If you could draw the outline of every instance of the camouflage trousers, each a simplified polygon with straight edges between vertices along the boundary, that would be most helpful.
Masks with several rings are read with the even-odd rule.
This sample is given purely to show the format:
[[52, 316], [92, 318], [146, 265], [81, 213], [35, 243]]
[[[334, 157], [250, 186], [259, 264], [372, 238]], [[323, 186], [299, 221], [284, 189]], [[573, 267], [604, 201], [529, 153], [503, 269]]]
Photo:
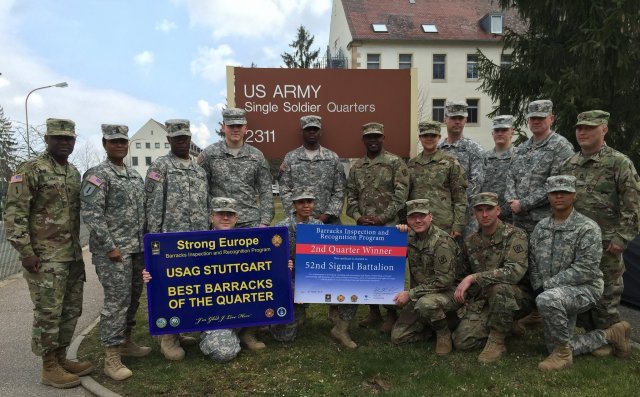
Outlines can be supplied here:
[[210, 358], [215, 362], [220, 363], [224, 363], [233, 360], [241, 350], [240, 343], [237, 333], [240, 329], [220, 329], [216, 330], [212, 330], [201, 332], [199, 346], [202, 353]]
[[534, 306], [534, 301], [531, 293], [519, 285], [503, 284], [496, 284], [479, 291], [475, 297], [468, 300], [458, 312], [460, 323], [452, 335], [452, 341], [457, 350], [468, 350], [484, 346], [486, 340], [491, 330], [506, 333], [510, 332], [514, 320], [521, 318], [530, 313]]
[[592, 287], [578, 286], [565, 286], [543, 291], [536, 299], [536, 304], [539, 312], [543, 318], [545, 342], [549, 353], [553, 350], [556, 344], [569, 343], [574, 355], [589, 353], [607, 343], [603, 330], [594, 330], [581, 335], [574, 335], [577, 315], [585, 312], [594, 306], [598, 298], [600, 291]]
[[353, 304], [341, 304], [337, 305], [329, 305], [329, 307], [331, 307], [335, 306], [337, 309], [340, 319], [349, 322], [354, 318], [357, 311], [359, 305]]
[[282, 342], [290, 342], [294, 341], [297, 336], [299, 325], [297, 320], [301, 317], [302, 313], [305, 309], [305, 305], [309, 304], [295, 304], [293, 309], [294, 313], [294, 319], [291, 323], [283, 324], [274, 324], [269, 326], [270, 333], [275, 340]]
[[477, 232], [479, 228], [479, 225], [475, 216], [474, 209], [470, 202], [469, 204], [469, 208], [467, 216], [467, 222], [464, 228], [463, 233], [463, 239], [465, 239], [471, 235]]
[[144, 268], [144, 257], [142, 252], [133, 254], [123, 254], [123, 262], [113, 262], [104, 254], [92, 254], [92, 260], [97, 274], [104, 291], [104, 301], [100, 316], [100, 325], [101, 341], [104, 346], [116, 346], [125, 342], [126, 338], [125, 334], [130, 332], [136, 324], [135, 318], [139, 305], [139, 301], [143, 287], [143, 283], [141, 273]]
[[68, 346], [73, 336], [78, 319], [82, 313], [83, 291], [84, 283], [86, 279], [85, 275], [84, 262], [81, 260], [61, 263], [51, 262], [41, 262], [41, 269], [36, 275], [23, 270], [23, 275], [27, 283], [34, 308], [34, 316], [32, 328], [32, 340], [31, 344], [32, 350], [36, 355], [42, 356], [59, 348]]
[[624, 287], [623, 280], [623, 274], [625, 270], [622, 254], [614, 254], [607, 251], [609, 243], [607, 240], [603, 247], [603, 255], [599, 266], [603, 274], [604, 288], [602, 295], [597, 301], [595, 306], [586, 313], [579, 315], [578, 324], [588, 330], [597, 329], [605, 329], [620, 321], [620, 317], [618, 308]]
[[395, 344], [399, 344], [419, 341], [427, 339], [431, 334], [432, 329], [431, 325], [436, 322], [446, 319], [447, 313], [454, 312], [459, 309], [460, 305], [453, 299], [453, 291], [443, 293], [435, 293], [424, 295], [415, 302], [411, 301], [403, 308], [391, 332], [391, 341]]

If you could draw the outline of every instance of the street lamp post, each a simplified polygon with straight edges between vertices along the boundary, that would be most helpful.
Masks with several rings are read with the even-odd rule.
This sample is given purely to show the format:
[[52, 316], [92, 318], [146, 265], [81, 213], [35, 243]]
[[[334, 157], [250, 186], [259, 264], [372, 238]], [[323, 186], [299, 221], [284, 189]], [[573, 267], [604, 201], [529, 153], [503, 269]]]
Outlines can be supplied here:
[[63, 88], [68, 86], [68, 82], [63, 82], [55, 84], [36, 88], [30, 91], [27, 95], [25, 101], [25, 112], [26, 130], [27, 152], [27, 158], [30, 158], [31, 154], [30, 139], [28, 116], [28, 100], [30, 95], [35, 91], [53, 87]]

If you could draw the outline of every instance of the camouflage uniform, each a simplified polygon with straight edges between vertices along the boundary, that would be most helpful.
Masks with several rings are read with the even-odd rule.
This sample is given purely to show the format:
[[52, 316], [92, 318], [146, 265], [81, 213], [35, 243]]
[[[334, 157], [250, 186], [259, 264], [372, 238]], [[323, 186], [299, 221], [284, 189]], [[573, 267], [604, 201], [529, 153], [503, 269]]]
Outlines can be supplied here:
[[511, 163], [514, 157], [515, 151], [513, 147], [509, 147], [509, 149], [500, 153], [496, 152], [495, 148], [489, 151], [485, 152], [484, 161], [484, 165], [485, 175], [481, 190], [483, 192], [493, 192], [499, 195], [499, 204], [501, 208], [500, 219], [508, 223], [512, 223], [512, 212], [510, 206], [505, 197], [505, 193], [507, 181], [506, 174], [511, 167]]
[[[80, 173], [71, 163], [59, 165], [49, 153], [45, 152], [36, 158], [28, 160], [20, 165], [11, 179], [7, 195], [5, 219], [7, 231], [7, 239], [18, 252], [21, 258], [39, 256], [41, 268], [38, 273], [30, 273], [24, 269], [23, 275], [27, 282], [34, 307], [34, 317], [32, 331], [32, 351], [37, 355], [44, 356], [70, 344], [78, 319], [82, 313], [83, 285], [86, 278], [79, 239], [80, 212]], [[55, 135], [75, 136], [74, 122], [47, 119], [47, 134], [52, 135], [54, 123], [65, 123]]]
[[513, 320], [522, 317], [530, 312], [533, 307], [533, 300], [527, 278], [523, 279], [528, 267], [528, 250], [527, 235], [523, 230], [498, 220], [498, 225], [494, 234], [489, 237], [483, 235], [481, 230], [466, 239], [464, 243], [462, 269], [462, 275], [474, 274], [476, 282], [466, 293], [469, 298], [460, 312], [461, 322], [451, 337], [456, 349], [465, 350], [481, 347], [492, 329], [502, 333], [508, 333], [511, 329]]
[[481, 188], [485, 176], [484, 165], [484, 149], [477, 143], [465, 137], [454, 143], [448, 143], [445, 138], [437, 147], [444, 152], [456, 157], [460, 164], [464, 170], [468, 180], [467, 191], [467, 196], [471, 197], [476, 194], [481, 192]]
[[241, 350], [240, 341], [237, 334], [240, 329], [218, 329], [216, 330], [209, 330], [201, 333], [199, 346], [201, 351], [215, 362], [220, 363], [224, 363], [233, 360]]
[[[144, 267], [143, 242], [145, 220], [144, 199], [144, 182], [138, 172], [127, 166], [118, 167], [107, 159], [97, 166], [90, 169], [85, 173], [81, 190], [81, 215], [90, 232], [90, 249], [92, 253], [92, 261], [104, 290], [104, 302], [100, 318], [101, 339], [104, 346], [115, 346], [123, 344], [126, 340], [126, 334], [130, 333], [135, 325], [135, 318], [143, 285], [140, 275]], [[117, 248], [121, 251], [123, 261], [119, 262], [110, 261], [107, 253]]]

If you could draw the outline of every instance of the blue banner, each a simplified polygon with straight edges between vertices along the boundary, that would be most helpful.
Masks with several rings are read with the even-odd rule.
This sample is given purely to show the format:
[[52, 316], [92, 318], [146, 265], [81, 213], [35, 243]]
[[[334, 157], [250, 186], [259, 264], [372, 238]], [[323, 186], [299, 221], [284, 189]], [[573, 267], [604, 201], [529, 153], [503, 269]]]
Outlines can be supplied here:
[[147, 286], [149, 313], [149, 328], [152, 335], [265, 325], [293, 322], [291, 275], [287, 265], [289, 256], [288, 235], [286, 226], [265, 228], [237, 229], [228, 230], [146, 234], [144, 238], [145, 264], [152, 277]]
[[407, 233], [400, 232], [394, 227], [351, 226], [298, 224], [297, 228], [295, 272], [295, 294], [294, 299], [296, 303], [367, 304], [394, 304], [393, 299], [396, 294], [404, 290], [404, 281], [407, 245]]

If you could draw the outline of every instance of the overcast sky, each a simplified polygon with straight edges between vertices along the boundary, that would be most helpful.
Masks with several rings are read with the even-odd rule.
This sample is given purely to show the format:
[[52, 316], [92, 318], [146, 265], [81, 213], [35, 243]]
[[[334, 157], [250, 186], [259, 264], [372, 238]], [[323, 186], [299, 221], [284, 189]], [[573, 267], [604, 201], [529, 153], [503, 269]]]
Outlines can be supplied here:
[[213, 131], [221, 119], [219, 109], [226, 99], [226, 65], [250, 66], [252, 62], [261, 67], [279, 67], [283, 65], [280, 54], [291, 50], [288, 46], [295, 38], [297, 29], [302, 23], [315, 37], [314, 48], [321, 48], [323, 53], [327, 45], [332, 0], [0, 0], [0, 105], [14, 125], [19, 126], [25, 122], [24, 98], [31, 89], [66, 81], [70, 87], [39, 90], [29, 97], [29, 125], [42, 125], [47, 117], [69, 118], [75, 121], [79, 139], [99, 144], [101, 123], [127, 124], [132, 135], [151, 117], [160, 122], [173, 118], [185, 118], [191, 121], [194, 142], [203, 147], [217, 139]]

